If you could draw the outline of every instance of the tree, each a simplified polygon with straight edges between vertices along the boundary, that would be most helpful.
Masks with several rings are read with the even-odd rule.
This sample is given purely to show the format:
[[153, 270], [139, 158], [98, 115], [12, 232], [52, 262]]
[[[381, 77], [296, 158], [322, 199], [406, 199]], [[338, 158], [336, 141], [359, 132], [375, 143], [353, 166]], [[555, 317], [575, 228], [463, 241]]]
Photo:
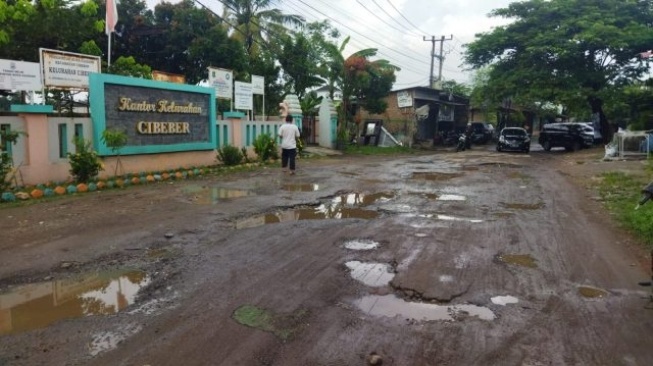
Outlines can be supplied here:
[[[282, 13], [280, 9], [270, 8], [274, 2], [273, 0], [226, 0], [222, 2], [225, 6], [225, 13], [230, 25], [234, 27], [232, 35], [234, 39], [241, 41], [250, 60], [256, 56], [261, 51], [261, 45], [271, 40], [269, 36], [272, 34], [280, 35], [285, 34], [285, 26], [288, 25], [300, 27], [304, 24], [304, 18], [298, 15], [287, 15]], [[269, 35], [264, 37], [264, 32]]]
[[459, 83], [454, 80], [445, 80], [442, 84], [442, 88], [443, 90], [459, 96], [462, 96], [468, 98], [471, 96], [472, 91], [471, 87], [463, 83]]
[[611, 138], [611, 130], [604, 112], [604, 101], [610, 97], [611, 86], [631, 83], [648, 70], [648, 62], [636, 57], [638, 53], [650, 48], [650, 41], [653, 37], [653, 30], [650, 26], [653, 0], [530, 0], [511, 4], [506, 8], [494, 10], [490, 15], [514, 19], [512, 23], [478, 35], [476, 40], [468, 45], [464, 62], [476, 68], [493, 65], [489, 75], [490, 81], [499, 98], [510, 98], [518, 104], [547, 103], [564, 104], [568, 101], [582, 99], [590, 108], [592, 114], [600, 119], [602, 134], [606, 142]]
[[317, 61], [320, 57], [319, 49], [302, 33], [298, 33], [293, 37], [286, 37], [283, 43], [282, 51], [279, 56], [279, 61], [283, 68], [285, 78], [287, 82], [287, 90], [293, 89], [300, 100], [304, 97], [307, 89], [323, 84], [323, 79], [319, 77], [319, 70]]

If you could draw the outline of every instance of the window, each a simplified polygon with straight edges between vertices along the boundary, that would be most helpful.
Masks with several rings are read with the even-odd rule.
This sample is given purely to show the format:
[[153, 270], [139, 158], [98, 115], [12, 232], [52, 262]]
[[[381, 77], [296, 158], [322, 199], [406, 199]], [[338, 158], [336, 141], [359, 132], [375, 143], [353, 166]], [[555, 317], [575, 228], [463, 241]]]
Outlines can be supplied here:
[[67, 125], [65, 124], [59, 124], [58, 127], [59, 149], [59, 157], [62, 158], [66, 158], [67, 156], [68, 151], [67, 132]]

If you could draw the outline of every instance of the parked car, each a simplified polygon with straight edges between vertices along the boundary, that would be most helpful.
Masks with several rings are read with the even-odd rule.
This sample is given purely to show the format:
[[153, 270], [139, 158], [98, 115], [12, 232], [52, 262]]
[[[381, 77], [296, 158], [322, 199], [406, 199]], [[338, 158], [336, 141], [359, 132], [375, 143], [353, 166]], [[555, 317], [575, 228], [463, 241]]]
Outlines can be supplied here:
[[593, 147], [594, 137], [586, 131], [586, 126], [575, 123], [552, 123], [550, 124], [545, 124], [540, 132], [538, 141], [545, 151], [549, 151], [554, 147], [563, 147], [569, 151], [576, 151], [585, 148]]
[[499, 138], [496, 149], [498, 152], [507, 151], [522, 151], [528, 153], [530, 150], [530, 146], [531, 140], [529, 135], [524, 128], [516, 127], [507, 127], [502, 129], [499, 135]]
[[484, 144], [492, 140], [493, 131], [493, 127], [489, 123], [485, 122], [471, 122], [472, 131], [471, 142], [477, 144]]

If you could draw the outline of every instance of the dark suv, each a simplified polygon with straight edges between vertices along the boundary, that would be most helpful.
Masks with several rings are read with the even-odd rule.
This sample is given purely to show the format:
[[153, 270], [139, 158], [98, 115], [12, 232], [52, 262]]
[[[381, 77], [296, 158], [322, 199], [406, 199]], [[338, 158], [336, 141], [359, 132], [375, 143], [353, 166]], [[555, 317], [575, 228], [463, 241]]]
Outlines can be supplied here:
[[476, 144], [484, 144], [491, 140], [493, 133], [491, 128], [490, 128], [488, 123], [484, 122], [471, 122], [472, 131], [471, 141]]
[[576, 151], [585, 148], [592, 147], [593, 143], [593, 136], [584, 133], [582, 126], [580, 124], [570, 123], [553, 123], [549, 124], [545, 124], [540, 132], [538, 141], [545, 151], [549, 151], [554, 147], [563, 147], [569, 151]]

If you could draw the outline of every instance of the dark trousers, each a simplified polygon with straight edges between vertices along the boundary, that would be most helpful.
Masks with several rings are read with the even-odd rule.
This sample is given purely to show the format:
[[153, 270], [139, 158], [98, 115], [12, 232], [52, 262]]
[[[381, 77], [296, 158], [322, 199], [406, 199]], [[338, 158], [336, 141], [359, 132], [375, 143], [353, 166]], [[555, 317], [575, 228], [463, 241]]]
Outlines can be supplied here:
[[289, 164], [289, 168], [292, 172], [296, 169], [295, 168], [296, 149], [282, 149], [282, 168], [286, 168]]

